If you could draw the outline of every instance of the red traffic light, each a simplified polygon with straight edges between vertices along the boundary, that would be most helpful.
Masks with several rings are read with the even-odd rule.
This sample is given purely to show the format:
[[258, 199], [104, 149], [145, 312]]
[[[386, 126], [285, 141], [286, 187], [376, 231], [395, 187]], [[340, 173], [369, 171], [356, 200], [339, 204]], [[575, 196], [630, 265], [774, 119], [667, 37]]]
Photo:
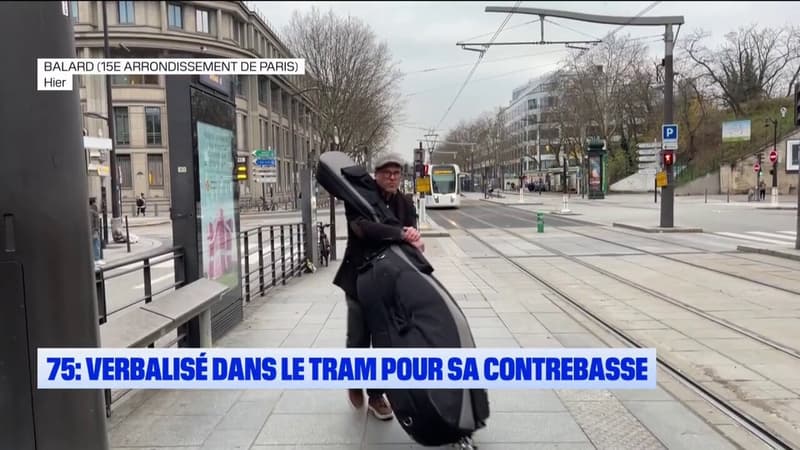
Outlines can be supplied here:
[[670, 166], [674, 164], [674, 152], [672, 151], [665, 151], [663, 154], [663, 162], [664, 166]]

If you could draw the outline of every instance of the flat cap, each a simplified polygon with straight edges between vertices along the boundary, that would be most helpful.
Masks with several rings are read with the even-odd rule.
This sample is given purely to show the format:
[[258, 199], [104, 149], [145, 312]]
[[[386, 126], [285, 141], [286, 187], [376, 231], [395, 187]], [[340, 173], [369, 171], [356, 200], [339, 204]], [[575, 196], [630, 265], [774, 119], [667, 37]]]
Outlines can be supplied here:
[[406, 163], [403, 157], [396, 153], [387, 153], [377, 158], [375, 162], [375, 170], [379, 170], [383, 168], [388, 165], [393, 164], [397, 165], [402, 168], [404, 167]]

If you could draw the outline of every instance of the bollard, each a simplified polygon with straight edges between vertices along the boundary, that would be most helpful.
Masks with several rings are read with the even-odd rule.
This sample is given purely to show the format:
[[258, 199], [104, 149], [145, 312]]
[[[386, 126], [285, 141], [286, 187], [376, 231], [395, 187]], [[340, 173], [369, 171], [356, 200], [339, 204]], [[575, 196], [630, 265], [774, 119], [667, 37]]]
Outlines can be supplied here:
[[126, 214], [125, 219], [125, 226], [126, 236], [127, 252], [129, 253], [131, 252], [130, 243], [130, 238], [128, 222], [128, 217]]
[[537, 212], [537, 232], [541, 234], [544, 230], [543, 212]]

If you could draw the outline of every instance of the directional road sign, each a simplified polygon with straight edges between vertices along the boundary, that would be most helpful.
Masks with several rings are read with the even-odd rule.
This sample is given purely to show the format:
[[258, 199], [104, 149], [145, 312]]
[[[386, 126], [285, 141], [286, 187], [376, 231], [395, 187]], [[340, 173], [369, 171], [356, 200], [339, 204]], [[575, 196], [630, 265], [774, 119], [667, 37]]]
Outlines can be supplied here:
[[269, 148], [267, 149], [258, 149], [252, 152], [253, 158], [253, 176], [256, 181], [262, 183], [277, 183], [277, 168], [274, 149]]

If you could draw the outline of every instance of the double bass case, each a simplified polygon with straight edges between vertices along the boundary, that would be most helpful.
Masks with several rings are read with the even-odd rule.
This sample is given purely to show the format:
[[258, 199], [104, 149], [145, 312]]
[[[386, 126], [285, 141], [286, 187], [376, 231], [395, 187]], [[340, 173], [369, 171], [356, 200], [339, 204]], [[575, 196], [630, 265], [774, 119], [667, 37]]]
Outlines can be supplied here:
[[[475, 348], [475, 343], [466, 318], [456, 301], [439, 281], [432, 275], [433, 268], [420, 251], [405, 243], [393, 242], [379, 247], [365, 260], [359, 262], [357, 292], [372, 339], [372, 347], [409, 348]], [[436, 446], [469, 442], [473, 433], [484, 426], [489, 414], [489, 404], [486, 389], [391, 389], [386, 393], [400, 425], [412, 439], [423, 446]], [[382, 201], [377, 184], [364, 168], [355, 164], [348, 156], [340, 152], [327, 152], [321, 155], [317, 171], [317, 180], [328, 192], [345, 202], [347, 208], [368, 220], [401, 226], [399, 222]]]

